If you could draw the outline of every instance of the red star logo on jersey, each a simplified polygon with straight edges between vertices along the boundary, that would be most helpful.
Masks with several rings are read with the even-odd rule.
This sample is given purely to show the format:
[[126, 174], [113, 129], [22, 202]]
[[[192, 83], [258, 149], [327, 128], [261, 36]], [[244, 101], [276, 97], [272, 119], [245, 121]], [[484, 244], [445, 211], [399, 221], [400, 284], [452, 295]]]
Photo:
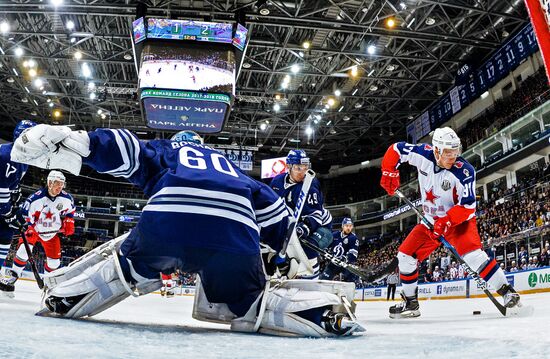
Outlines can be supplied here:
[[45, 213], [46, 218], [45, 216], [45, 219], [51, 219], [53, 218], [53, 214], [49, 209], [47, 213]]
[[435, 200], [439, 198], [439, 196], [434, 195], [433, 191], [433, 187], [432, 189], [431, 187], [429, 191], [425, 191], [426, 197], [426, 201], [430, 201], [431, 202], [435, 205]]

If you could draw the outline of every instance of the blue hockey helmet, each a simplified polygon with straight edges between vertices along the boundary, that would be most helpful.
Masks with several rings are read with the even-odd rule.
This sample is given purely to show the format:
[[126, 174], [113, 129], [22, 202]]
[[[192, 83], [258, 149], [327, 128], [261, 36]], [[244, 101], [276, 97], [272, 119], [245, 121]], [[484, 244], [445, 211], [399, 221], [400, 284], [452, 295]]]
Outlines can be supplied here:
[[348, 217], [344, 217], [342, 221], [342, 226], [347, 224], [351, 224], [353, 225], [352, 219]]
[[185, 130], [177, 133], [172, 136], [171, 139], [173, 141], [182, 141], [191, 142], [199, 144], [203, 144], [204, 142], [201, 136], [195, 132], [190, 130]]
[[303, 150], [290, 150], [286, 158], [286, 164], [289, 165], [298, 165], [303, 164], [310, 165], [310, 160], [305, 151]]
[[36, 126], [36, 124], [34, 121], [26, 120], [21, 120], [16, 126], [13, 132], [13, 139], [14, 141], [20, 136], [22, 132], [28, 128]]

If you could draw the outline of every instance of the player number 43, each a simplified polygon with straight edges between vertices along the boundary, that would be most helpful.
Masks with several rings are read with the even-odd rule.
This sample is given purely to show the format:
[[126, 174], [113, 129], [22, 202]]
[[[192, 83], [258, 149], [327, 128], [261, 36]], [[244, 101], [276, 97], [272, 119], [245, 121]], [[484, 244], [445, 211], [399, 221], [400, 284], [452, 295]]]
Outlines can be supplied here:
[[[186, 146], [179, 149], [179, 160], [182, 165], [191, 169], [206, 170], [208, 167], [205, 155], [201, 152], [191, 147]], [[209, 157], [211, 165], [213, 166], [215, 170], [221, 173], [235, 177], [239, 177], [232, 165], [224, 156], [218, 153], [211, 153]]]

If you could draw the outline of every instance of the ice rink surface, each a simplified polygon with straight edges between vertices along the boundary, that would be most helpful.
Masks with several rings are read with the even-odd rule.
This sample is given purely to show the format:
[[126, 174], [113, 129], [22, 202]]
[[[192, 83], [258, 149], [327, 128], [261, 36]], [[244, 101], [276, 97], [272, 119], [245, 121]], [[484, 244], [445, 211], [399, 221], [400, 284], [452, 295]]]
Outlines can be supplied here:
[[[534, 307], [534, 316], [503, 318], [487, 298], [460, 300], [441, 300], [421, 301], [422, 316], [416, 319], [400, 320], [389, 319], [387, 313], [388, 302], [358, 302], [357, 315], [368, 331], [354, 337], [331, 339], [283, 338], [230, 332], [227, 326], [195, 321], [191, 317], [193, 297], [164, 298], [157, 294], [128, 299], [92, 319], [74, 320], [39, 317], [33, 315], [39, 308], [41, 293], [34, 282], [21, 281], [16, 284], [16, 295], [14, 299], [0, 297], [0, 323], [3, 329], [0, 338], [0, 358], [164, 358], [168, 357], [199, 358], [345, 358], [349, 359], [382, 358], [506, 358], [517, 357], [550, 358], [550, 293], [523, 295], [523, 303]], [[473, 310], [481, 310], [481, 315], [472, 315]]]

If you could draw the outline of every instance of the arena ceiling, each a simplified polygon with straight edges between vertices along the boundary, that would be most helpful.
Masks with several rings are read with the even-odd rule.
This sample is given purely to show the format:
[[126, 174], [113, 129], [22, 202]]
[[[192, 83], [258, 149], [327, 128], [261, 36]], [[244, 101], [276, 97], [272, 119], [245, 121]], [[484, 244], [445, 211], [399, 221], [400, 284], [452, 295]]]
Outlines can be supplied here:
[[[339, 0], [201, 1], [160, 0], [146, 2], [149, 16], [216, 21], [235, 21], [236, 17], [244, 18], [251, 34], [244, 64], [238, 78], [237, 99], [223, 133], [207, 138], [208, 142], [260, 146], [260, 157], [283, 156], [290, 148], [303, 147], [324, 165], [354, 163], [379, 156], [394, 137], [405, 138], [405, 125], [453, 85], [456, 71], [464, 62], [479, 63], [500, 46], [505, 39], [528, 21], [523, 0], [493, 0], [435, 1], [429, 0], [377, 1]], [[130, 31], [136, 12], [136, 2], [125, 0], [65, 0], [57, 8], [48, 0], [2, 0], [0, 4], [0, 20], [9, 23], [9, 30], [0, 36], [0, 92], [1, 136], [7, 139], [16, 121], [29, 118], [48, 123], [72, 124], [89, 129], [100, 126], [123, 127], [139, 131], [141, 137], [155, 137], [145, 127], [136, 98], [137, 75], [132, 54]], [[36, 60], [37, 76], [32, 79], [23, 61]], [[89, 63], [92, 79], [84, 77], [82, 62]], [[52, 116], [54, 109], [62, 111], [59, 119]], [[389, 29], [387, 21], [392, 18], [396, 25]], [[44, 80], [41, 85], [33, 81], [38, 77]], [[79, 50], [83, 59], [74, 59]], [[16, 48], [24, 50], [19, 57]], [[276, 102], [280, 107], [279, 112], [274, 109]]]

